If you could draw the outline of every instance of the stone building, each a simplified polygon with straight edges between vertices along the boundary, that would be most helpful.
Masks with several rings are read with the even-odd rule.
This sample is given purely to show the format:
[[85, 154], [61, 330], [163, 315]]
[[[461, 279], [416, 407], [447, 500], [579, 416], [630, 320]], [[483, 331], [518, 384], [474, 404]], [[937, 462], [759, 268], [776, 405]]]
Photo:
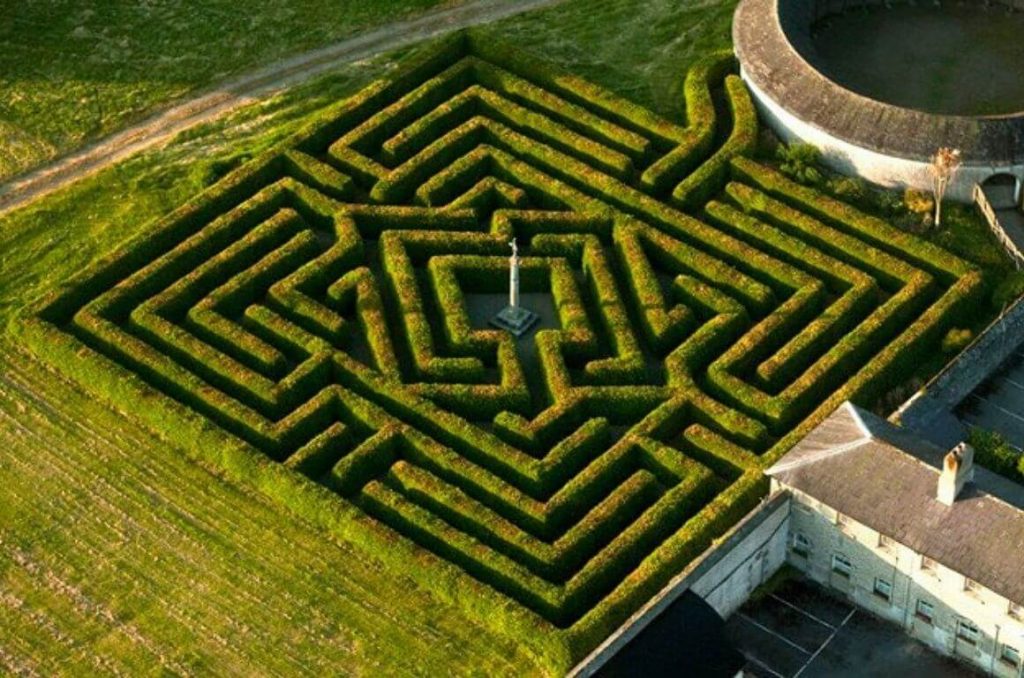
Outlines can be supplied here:
[[[883, 6], [883, 0], [741, 0], [733, 22], [733, 41], [743, 77], [751, 92], [762, 119], [786, 142], [803, 141], [822, 150], [824, 161], [837, 171], [858, 175], [883, 186], [931, 189], [930, 159], [938, 147], [947, 146], [961, 150], [964, 162], [949, 187], [947, 197], [965, 202], [973, 201], [976, 184], [993, 189], [1001, 202], [992, 206], [1020, 208], [1024, 184], [1024, 111], [1015, 114], [982, 116], [946, 115], [906, 108], [858, 94], [827, 78], [816, 65], [819, 61], [811, 36], [815, 22], [860, 7]], [[994, 0], [993, 4], [1013, 8], [1017, 0]], [[993, 21], [998, 21], [998, 13], [992, 11]]]
[[816, 580], [849, 597], [858, 606], [903, 626], [906, 631], [938, 651], [961, 658], [996, 676], [1021, 676], [1024, 651], [1024, 488], [973, 464], [973, 450], [965, 444], [946, 452], [847, 402], [768, 470], [774, 492], [790, 492], [792, 504], [789, 523], [787, 561]]

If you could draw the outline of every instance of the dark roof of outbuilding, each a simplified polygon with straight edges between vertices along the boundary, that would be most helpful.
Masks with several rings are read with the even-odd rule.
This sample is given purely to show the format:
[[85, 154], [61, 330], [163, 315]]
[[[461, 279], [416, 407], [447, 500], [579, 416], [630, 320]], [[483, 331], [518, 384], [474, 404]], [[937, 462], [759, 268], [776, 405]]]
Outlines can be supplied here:
[[733, 678], [744, 666], [746, 661], [725, 636], [723, 620], [713, 608], [695, 593], [688, 590], [661, 613], [597, 672], [598, 678], [612, 678], [634, 676], [649, 678], [685, 676], [689, 678]]
[[733, 28], [734, 47], [745, 76], [750, 83], [786, 110], [805, 122], [851, 144], [887, 155], [927, 162], [939, 146], [958, 147], [966, 164], [1012, 165], [1024, 162], [1024, 113], [1008, 116], [976, 117], [933, 114], [909, 109], [874, 100], [846, 89], [823, 75], [812, 64], [818, 57], [810, 38], [813, 4], [805, 0], [742, 0], [735, 14]]
[[975, 481], [966, 485], [952, 507], [940, 503], [936, 497], [938, 478], [946, 451], [912, 435], [893, 424], [846, 402], [766, 472], [778, 481], [811, 496], [843, 514], [976, 581], [1017, 604], [1024, 604], [1024, 571], [1019, 562], [1024, 549], [1024, 487], [975, 465]]

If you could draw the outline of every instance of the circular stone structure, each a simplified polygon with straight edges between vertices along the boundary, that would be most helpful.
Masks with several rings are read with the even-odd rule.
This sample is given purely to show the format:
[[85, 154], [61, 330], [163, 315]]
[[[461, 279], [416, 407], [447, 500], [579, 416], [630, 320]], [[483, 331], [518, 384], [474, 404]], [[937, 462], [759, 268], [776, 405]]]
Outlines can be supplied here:
[[[938, 98], [914, 78], [934, 78], [938, 83], [959, 69], [938, 71], [939, 59], [929, 59], [929, 43], [938, 52], [950, 49], [950, 33], [934, 32], [935, 13], [972, 11], [992, 22], [1021, 21], [1020, 16], [1006, 16], [1012, 5], [954, 7], [886, 7], [883, 3], [835, 0], [741, 0], [734, 17], [733, 39], [742, 74], [764, 119], [785, 142], [800, 141], [820, 147], [825, 162], [834, 169], [889, 187], [931, 188], [930, 159], [938, 148], [946, 146], [960, 149], [964, 163], [949, 186], [947, 197], [970, 202], [975, 186], [995, 177], [1013, 180], [1015, 201], [1019, 204], [1024, 173], [1024, 100], [1016, 107], [1015, 97], [1022, 89], [1007, 92], [1006, 101], [979, 102], [977, 97], [961, 96], [959, 100]], [[843, 20], [861, 20], [867, 11], [875, 22], [898, 21], [903, 25], [907, 43], [904, 54], [895, 53], [905, 46], [893, 44], [892, 76], [873, 81], [868, 71], [885, 64], [877, 51], [885, 46], [878, 32], [857, 44], [839, 46], [826, 41], [839, 34], [851, 42], [857, 27], [844, 31]], [[1002, 46], [988, 44], [978, 53], [965, 54], [965, 59], [985, 59], [984, 48], [994, 55], [1005, 54]], [[910, 50], [927, 62], [925, 72], [908, 66], [906, 57]], [[967, 87], [972, 77], [986, 78], [985, 68], [974, 68], [961, 75]], [[891, 88], [903, 77], [908, 83], [906, 96], [894, 95]], [[914, 29], [915, 16], [933, 25]], [[982, 91], [989, 83], [973, 83]], [[980, 108], [985, 114], [966, 115]]]

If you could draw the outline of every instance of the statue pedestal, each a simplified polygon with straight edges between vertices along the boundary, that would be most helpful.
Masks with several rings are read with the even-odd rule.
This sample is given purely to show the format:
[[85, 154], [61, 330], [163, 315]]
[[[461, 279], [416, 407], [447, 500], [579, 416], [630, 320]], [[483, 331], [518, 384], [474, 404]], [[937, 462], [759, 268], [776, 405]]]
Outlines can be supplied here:
[[516, 306], [507, 306], [494, 316], [489, 322], [493, 326], [511, 333], [518, 338], [527, 333], [540, 319], [537, 314], [525, 308]]

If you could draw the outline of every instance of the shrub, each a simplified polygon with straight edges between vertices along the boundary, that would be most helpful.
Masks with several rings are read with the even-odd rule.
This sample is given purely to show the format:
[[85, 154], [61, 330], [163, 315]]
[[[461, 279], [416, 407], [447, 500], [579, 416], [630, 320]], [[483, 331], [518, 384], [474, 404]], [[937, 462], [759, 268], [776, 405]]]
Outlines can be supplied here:
[[956, 354], [966, 348], [973, 338], [973, 333], [971, 330], [962, 328], [954, 328], [949, 330], [943, 338], [941, 346], [942, 352], [948, 355]]
[[1024, 271], [1014, 271], [1002, 279], [992, 292], [992, 305], [997, 308], [1004, 309], [1018, 300], [1024, 293]]
[[710, 54], [697, 62], [687, 74], [684, 86], [684, 93], [689, 137], [681, 144], [648, 167], [641, 177], [642, 184], [651, 193], [660, 194], [679, 182], [709, 153], [713, 144], [717, 123], [711, 91], [735, 65], [735, 59], [730, 52]]
[[823, 176], [818, 168], [821, 161], [821, 152], [817, 147], [806, 143], [793, 143], [786, 145], [780, 145], [776, 150], [776, 157], [780, 164], [780, 170], [789, 177], [803, 184], [814, 185], [821, 183]]
[[929, 215], [933, 213], [935, 206], [933, 196], [928, 192], [909, 188], [904, 191], [903, 200], [907, 210], [914, 213], [922, 215]]
[[998, 432], [990, 431], [976, 427], [972, 427], [969, 433], [968, 442], [975, 448], [976, 462], [989, 470], [1018, 482], [1024, 482], [1024, 475], [1019, 469], [1022, 462], [1020, 452], [1013, 448]]
[[722, 147], [713, 153], [709, 159], [702, 164], [676, 186], [672, 193], [672, 198], [674, 202], [685, 209], [695, 209], [705, 202], [720, 190], [728, 175], [731, 158], [753, 151], [757, 140], [757, 122], [756, 111], [744, 84], [738, 76], [730, 75], [725, 78], [725, 89], [732, 122], [732, 128], [728, 137]]
[[839, 175], [829, 176], [826, 185], [826, 190], [837, 198], [851, 204], [858, 206], [864, 206], [870, 202], [872, 189], [865, 180], [859, 177], [854, 177]]

